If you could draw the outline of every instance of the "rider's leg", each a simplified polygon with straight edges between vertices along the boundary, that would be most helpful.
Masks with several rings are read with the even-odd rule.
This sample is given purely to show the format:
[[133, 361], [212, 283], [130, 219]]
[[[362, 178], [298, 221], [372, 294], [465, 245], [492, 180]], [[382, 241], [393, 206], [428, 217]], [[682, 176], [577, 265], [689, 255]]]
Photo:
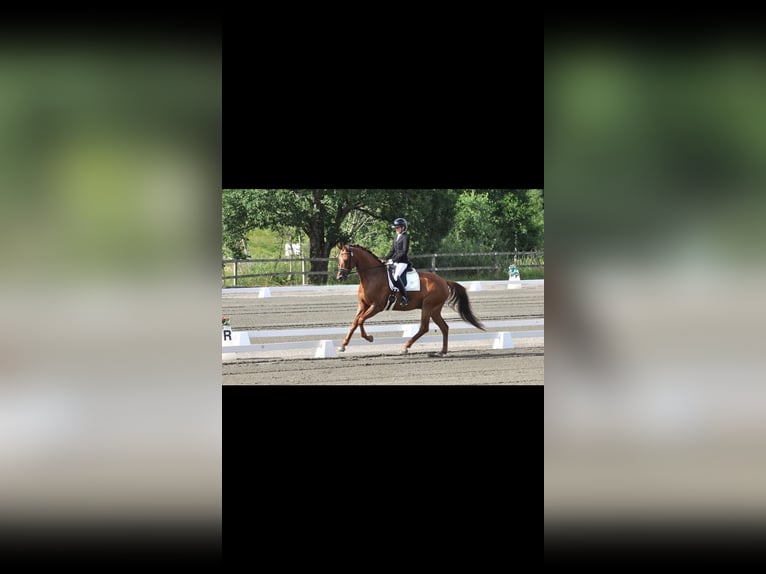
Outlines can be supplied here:
[[396, 282], [396, 286], [398, 287], [402, 294], [402, 305], [407, 307], [409, 300], [407, 293], [406, 288], [401, 278], [401, 274], [406, 271], [407, 265], [406, 263], [397, 263], [396, 268], [394, 274], [394, 281]]

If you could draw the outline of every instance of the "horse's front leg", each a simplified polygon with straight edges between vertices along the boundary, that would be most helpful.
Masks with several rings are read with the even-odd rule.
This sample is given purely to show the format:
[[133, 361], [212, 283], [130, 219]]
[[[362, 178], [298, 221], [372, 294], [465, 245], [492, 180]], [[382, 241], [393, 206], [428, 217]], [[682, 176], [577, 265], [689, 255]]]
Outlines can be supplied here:
[[[353, 334], [357, 327], [360, 323], [360, 319], [363, 313], [368, 309], [368, 305], [360, 301], [359, 303], [357, 312], [353, 320], [349, 331], [339, 347], [338, 348], [338, 352], [344, 352]], [[363, 327], [362, 325], [360, 333], [364, 338], [367, 338]]]
[[373, 336], [367, 334], [364, 328], [364, 322], [369, 318], [379, 313], [382, 308], [374, 303], [368, 307], [368, 308], [361, 316], [358, 323], [360, 330], [360, 335], [369, 342], [373, 342]]

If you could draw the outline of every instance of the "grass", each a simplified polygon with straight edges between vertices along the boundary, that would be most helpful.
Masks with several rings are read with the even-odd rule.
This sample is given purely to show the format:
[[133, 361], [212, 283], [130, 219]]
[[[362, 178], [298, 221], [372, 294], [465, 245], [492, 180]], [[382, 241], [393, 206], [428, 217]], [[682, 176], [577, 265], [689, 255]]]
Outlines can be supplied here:
[[[284, 244], [287, 242], [277, 233], [269, 230], [261, 229], [255, 229], [250, 234], [248, 240], [248, 252], [251, 259], [273, 258], [284, 257]], [[308, 245], [304, 246], [307, 250]]]
[[[260, 274], [267, 273], [269, 276], [237, 278], [237, 287], [257, 287], [281, 285], [297, 285], [302, 283], [301, 274], [301, 263], [285, 256], [284, 247], [286, 240], [281, 234], [267, 229], [255, 229], [248, 235], [248, 251], [250, 259], [281, 259], [282, 261], [251, 263], [237, 262], [237, 275]], [[234, 263], [225, 263], [223, 275], [234, 276]], [[298, 275], [271, 275], [277, 273], [286, 273], [291, 271], [291, 262], [293, 272], [297, 271]], [[229, 287], [234, 286], [234, 279], [226, 279], [224, 286]], [[304, 253], [308, 252], [308, 243], [302, 243], [301, 247]]]

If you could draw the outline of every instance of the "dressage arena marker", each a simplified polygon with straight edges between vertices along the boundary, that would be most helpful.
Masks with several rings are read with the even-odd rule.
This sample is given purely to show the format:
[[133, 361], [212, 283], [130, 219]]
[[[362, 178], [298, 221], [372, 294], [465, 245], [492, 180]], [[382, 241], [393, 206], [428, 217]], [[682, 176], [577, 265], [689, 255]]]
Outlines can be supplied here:
[[249, 333], [245, 331], [233, 331], [230, 326], [225, 326], [222, 332], [222, 347], [233, 346], [250, 345]]
[[266, 287], [259, 289], [258, 299], [259, 298], [264, 298], [271, 297], [271, 293], [270, 288]]
[[521, 280], [519, 276], [513, 276], [515, 277], [510, 277], [508, 281], [507, 289], [520, 289], [522, 286]]
[[[250, 346], [250, 340], [248, 332], [238, 331], [233, 331], [229, 325], [223, 327], [222, 334], [222, 349], [226, 349], [230, 347]], [[237, 358], [234, 352], [222, 352], [222, 360], [229, 360]]]
[[[401, 328], [403, 328], [402, 337], [406, 337], [410, 338], [416, 334], [419, 331], [420, 325], [416, 323], [406, 325], [402, 325]], [[369, 328], [366, 329], [369, 330]]]
[[315, 353], [314, 358], [333, 358], [337, 357], [335, 348], [336, 346], [332, 340], [321, 340], [317, 349]]
[[493, 343], [493, 349], [510, 349], [514, 347], [512, 338], [511, 333], [507, 332], [500, 332], [497, 336]]

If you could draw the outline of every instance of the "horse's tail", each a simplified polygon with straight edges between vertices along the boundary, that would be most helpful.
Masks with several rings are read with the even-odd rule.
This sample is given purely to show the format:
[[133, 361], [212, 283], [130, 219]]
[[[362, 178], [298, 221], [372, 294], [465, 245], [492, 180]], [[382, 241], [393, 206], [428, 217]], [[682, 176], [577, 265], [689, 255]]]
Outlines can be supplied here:
[[456, 310], [464, 320], [481, 330], [485, 331], [484, 325], [477, 319], [473, 313], [465, 287], [458, 283], [451, 281], [447, 281], [450, 291], [450, 295], [446, 303], [454, 309], [457, 304]]

